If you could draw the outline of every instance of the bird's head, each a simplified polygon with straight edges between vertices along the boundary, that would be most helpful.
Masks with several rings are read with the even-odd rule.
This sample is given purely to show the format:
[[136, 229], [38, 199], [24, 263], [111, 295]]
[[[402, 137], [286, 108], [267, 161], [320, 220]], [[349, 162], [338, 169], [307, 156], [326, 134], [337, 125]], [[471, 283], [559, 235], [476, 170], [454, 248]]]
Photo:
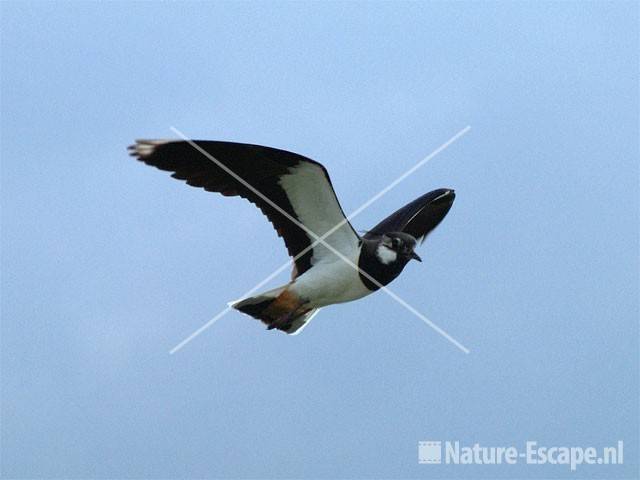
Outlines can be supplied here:
[[417, 244], [416, 238], [406, 233], [400, 232], [391, 232], [383, 235], [380, 240], [376, 253], [377, 258], [384, 264], [389, 264], [394, 263], [399, 260], [404, 264], [410, 260], [414, 259], [421, 262], [421, 259], [414, 250]]

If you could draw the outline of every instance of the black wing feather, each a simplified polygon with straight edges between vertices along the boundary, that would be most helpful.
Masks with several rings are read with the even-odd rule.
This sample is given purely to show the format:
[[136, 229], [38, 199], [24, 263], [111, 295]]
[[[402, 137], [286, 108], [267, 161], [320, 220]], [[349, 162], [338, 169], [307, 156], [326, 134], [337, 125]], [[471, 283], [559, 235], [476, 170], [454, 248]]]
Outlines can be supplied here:
[[455, 192], [451, 189], [438, 189], [425, 194], [396, 211], [366, 233], [363, 237], [369, 239], [381, 236], [386, 233], [395, 232], [404, 232], [423, 242], [426, 237], [444, 218], [450, 209], [455, 198]]
[[[129, 147], [131, 155], [145, 163], [163, 170], [173, 172], [172, 177], [186, 182], [192, 186], [229, 196], [241, 196], [256, 205], [270, 221], [279, 235], [283, 238], [290, 256], [294, 257], [312, 244], [305, 231], [247, 187], [241, 183], [188, 142], [184, 141], [163, 141], [141, 140]], [[193, 142], [251, 185], [292, 217], [297, 218], [294, 210], [284, 189], [279, 186], [278, 178], [289, 173], [289, 169], [305, 162], [315, 164], [321, 168], [327, 182], [331, 185], [328, 174], [321, 164], [303, 156], [287, 151], [256, 145], [215, 141], [195, 141]], [[295, 261], [295, 274], [300, 275], [310, 268], [313, 249], [309, 250]]]

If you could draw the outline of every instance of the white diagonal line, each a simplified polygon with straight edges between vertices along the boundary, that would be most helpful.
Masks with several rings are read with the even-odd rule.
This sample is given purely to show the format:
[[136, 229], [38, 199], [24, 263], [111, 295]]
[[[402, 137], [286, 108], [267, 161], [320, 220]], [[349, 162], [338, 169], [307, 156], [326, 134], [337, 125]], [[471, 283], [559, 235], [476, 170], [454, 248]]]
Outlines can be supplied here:
[[[292, 222], [316, 239], [316, 244], [320, 242], [337, 256], [394, 299], [429, 325], [463, 351], [469, 353], [468, 349], [427, 318], [385, 286], [381, 285], [377, 280], [370, 276], [368, 272], [362, 271], [346, 257], [301, 223], [230, 169], [220, 162], [177, 129], [171, 127], [173, 131], [179, 135], [192, 146], [257, 195]], [[469, 125], [453, 137], [436, 151], [393, 182], [390, 188], [388, 187], [376, 196], [373, 200], [368, 202], [368, 206], [387, 191], [412, 173], [438, 153], [448, 146], [470, 129]], [[228, 307], [174, 348], [170, 353], [174, 353], [224, 315], [229, 309]], [[260, 284], [260, 286], [268, 281], [290, 263], [288, 262]], [[364, 209], [360, 208], [349, 217], [353, 217]], [[259, 286], [251, 290], [259, 289]], [[346, 218], [342, 223], [347, 222]]]
[[[231, 310], [230, 305], [221, 311], [210, 320], [195, 331], [170, 350], [169, 354], [174, 354], [192, 340], [210, 327], [223, 316]], [[294, 261], [295, 260], [288, 261], [263, 280], [257, 284], [250, 290], [244, 293], [240, 298], [245, 298], [249, 296], [259, 289], [278, 275]]]
[[328, 235], [363, 211], [393, 188], [428, 162], [437, 155], [444, 150], [470, 130], [472, 126], [467, 126], [452, 137], [447, 141], [411, 168], [397, 178], [386, 187], [379, 192], [370, 199], [355, 210], [348, 216], [340, 222], [336, 226], [323, 236], [323, 238]]
[[[458, 139], [469, 130], [471, 126], [467, 126], [435, 151], [402, 175], [371, 199], [332, 229], [322, 237], [320, 237], [280, 207], [241, 177], [219, 161], [196, 143], [174, 127], [171, 127], [172, 131], [177, 134], [193, 147], [254, 193], [293, 223], [317, 240], [313, 244], [321, 243], [328, 249], [403, 306], [422, 320], [464, 352], [468, 354], [469, 350], [443, 330], [402, 299], [388, 288], [380, 283], [366, 272], [361, 270], [340, 252], [324, 241], [324, 238], [362, 211], [396, 185]], [[228, 307], [189, 336], [169, 352], [173, 354], [213, 324], [231, 308]], [[259, 285], [261, 286], [275, 276], [291, 262], [287, 262]], [[304, 254], [300, 252], [296, 258]], [[260, 287], [256, 286], [251, 292]], [[313, 247], [309, 246], [306, 250]]]
[[421, 313], [396, 294], [386, 287], [382, 287], [382, 290], [392, 298], [408, 310], [419, 318], [434, 330], [453, 344], [466, 354], [470, 354], [470, 350], [454, 338], [444, 330]]
[[200, 327], [174, 347], [168, 353], [172, 355], [181, 349], [192, 340], [198, 336], [214, 324], [218, 320], [232, 309], [232, 307], [228, 306], [223, 310], [219, 312], [219, 313], [206, 323]]

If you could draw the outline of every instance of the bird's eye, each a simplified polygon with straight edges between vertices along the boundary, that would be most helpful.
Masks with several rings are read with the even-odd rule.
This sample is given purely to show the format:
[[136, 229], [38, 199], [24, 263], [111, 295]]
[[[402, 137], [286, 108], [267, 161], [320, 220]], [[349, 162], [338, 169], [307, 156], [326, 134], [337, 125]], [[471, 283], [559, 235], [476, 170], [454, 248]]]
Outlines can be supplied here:
[[399, 239], [397, 238], [393, 238], [392, 241], [392, 247], [395, 248], [399, 247], [400, 243]]

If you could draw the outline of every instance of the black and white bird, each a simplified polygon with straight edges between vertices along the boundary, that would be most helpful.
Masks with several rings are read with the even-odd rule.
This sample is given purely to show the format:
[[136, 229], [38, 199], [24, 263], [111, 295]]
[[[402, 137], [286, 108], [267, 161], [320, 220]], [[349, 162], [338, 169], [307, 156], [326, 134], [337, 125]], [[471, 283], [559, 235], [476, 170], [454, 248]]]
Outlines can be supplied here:
[[282, 286], [230, 304], [233, 308], [260, 320], [268, 326], [292, 334], [299, 333], [321, 307], [356, 300], [372, 293], [394, 280], [411, 259], [422, 261], [414, 249], [443, 219], [451, 208], [455, 195], [453, 189], [443, 188], [424, 194], [389, 216], [361, 237], [346, 219], [325, 168], [319, 163], [303, 156], [283, 150], [256, 145], [216, 141], [139, 140], [129, 148], [130, 154], [146, 164], [171, 172], [173, 177], [193, 186], [228, 196], [240, 196], [255, 204], [271, 222], [284, 241], [290, 256], [295, 259], [291, 282]]

